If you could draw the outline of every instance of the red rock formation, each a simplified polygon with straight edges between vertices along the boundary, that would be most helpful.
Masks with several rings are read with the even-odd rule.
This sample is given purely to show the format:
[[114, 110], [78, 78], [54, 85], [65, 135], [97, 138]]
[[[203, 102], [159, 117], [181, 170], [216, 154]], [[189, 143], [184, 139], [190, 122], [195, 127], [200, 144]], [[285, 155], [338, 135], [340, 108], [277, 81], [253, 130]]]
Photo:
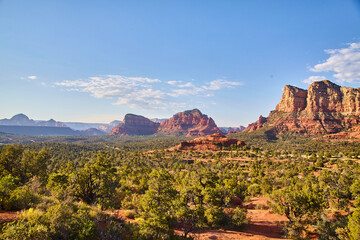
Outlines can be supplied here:
[[188, 110], [189, 111], [181, 112], [176, 114], [168, 120], [161, 122], [158, 131], [166, 134], [170, 134], [192, 136], [203, 136], [215, 133], [221, 133], [220, 129], [216, 125], [213, 119], [208, 117], [209, 116], [202, 114], [198, 109]]
[[219, 133], [217, 133], [204, 137], [197, 138], [193, 140], [181, 142], [178, 146], [175, 147], [176, 150], [195, 150], [200, 151], [213, 150], [217, 151], [222, 149], [222, 147], [230, 147], [233, 145], [240, 147], [238, 146], [243, 146], [246, 144], [242, 141], [240, 141], [236, 139], [230, 138], [228, 138], [223, 135]]
[[149, 119], [142, 116], [131, 114], [127, 114], [124, 118], [123, 122], [121, 123], [116, 127], [111, 130], [109, 134], [112, 135], [150, 135], [156, 133], [159, 126], [159, 123], [155, 123], [150, 120]]
[[259, 120], [253, 123], [249, 124], [249, 126], [243, 131], [247, 131], [251, 132], [261, 128], [262, 126], [263, 128], [263, 124], [268, 120], [266, 118], [261, 115], [260, 114]]
[[278, 111], [291, 112], [296, 112], [304, 110], [306, 106], [306, 103], [307, 91], [293, 86], [287, 85], [284, 88], [283, 94], [282, 98], [280, 102], [276, 107], [277, 112]]
[[263, 119], [251, 124], [244, 131], [251, 132], [263, 127], [267, 127], [273, 130], [275, 133], [292, 132], [305, 135], [312, 135], [334, 133], [356, 126], [360, 123], [360, 88], [356, 89], [347, 87], [341, 87], [327, 80], [312, 83], [307, 90], [305, 90], [291, 86], [285, 86], [283, 95], [280, 103], [276, 106], [276, 110], [272, 111], [266, 120]]

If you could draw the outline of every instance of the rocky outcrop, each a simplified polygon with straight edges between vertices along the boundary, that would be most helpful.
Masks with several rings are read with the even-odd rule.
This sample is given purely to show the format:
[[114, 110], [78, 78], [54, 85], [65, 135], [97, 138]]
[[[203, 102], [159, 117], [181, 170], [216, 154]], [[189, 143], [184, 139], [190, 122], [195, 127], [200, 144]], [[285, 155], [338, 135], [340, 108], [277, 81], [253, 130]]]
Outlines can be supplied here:
[[251, 132], [259, 129], [263, 127], [264, 123], [266, 123], [267, 119], [261, 115], [260, 115], [259, 120], [255, 122], [250, 124], [249, 125], [244, 131], [248, 131]]
[[271, 112], [267, 118], [260, 117], [258, 121], [249, 125], [245, 130], [249, 132], [254, 131], [263, 127], [267, 127], [276, 133], [292, 132], [304, 135], [311, 135], [335, 133], [352, 128], [360, 123], [360, 88], [355, 89], [347, 87], [341, 87], [327, 80], [315, 82], [310, 85], [307, 91], [293, 86], [285, 86], [281, 101], [277, 106], [275, 110]]
[[126, 114], [122, 123], [112, 129], [109, 134], [112, 135], [120, 135], [124, 136], [129, 135], [150, 135], [156, 133], [158, 129], [159, 125], [159, 123], [155, 123], [150, 120], [149, 119], [139, 115], [131, 114]]
[[282, 98], [280, 102], [276, 107], [277, 112], [278, 111], [291, 112], [296, 112], [304, 110], [306, 106], [306, 103], [307, 91], [293, 86], [287, 85], [284, 88]]
[[229, 147], [234, 146], [238, 147], [246, 145], [245, 144], [245, 142], [237, 140], [238, 139], [228, 138], [222, 134], [216, 133], [211, 135], [203, 137], [197, 138], [193, 140], [181, 142], [181, 143], [173, 149], [178, 150], [188, 150], [203, 151], [207, 151], [211, 150], [215, 151], [220, 150], [224, 147]]
[[221, 133], [220, 129], [217, 127], [213, 119], [208, 117], [209, 116], [202, 114], [197, 108], [192, 110], [185, 111], [176, 114], [168, 120], [162, 121], [160, 124], [158, 131], [165, 134], [174, 135], [198, 136], [203, 136], [212, 134], [217, 133]]

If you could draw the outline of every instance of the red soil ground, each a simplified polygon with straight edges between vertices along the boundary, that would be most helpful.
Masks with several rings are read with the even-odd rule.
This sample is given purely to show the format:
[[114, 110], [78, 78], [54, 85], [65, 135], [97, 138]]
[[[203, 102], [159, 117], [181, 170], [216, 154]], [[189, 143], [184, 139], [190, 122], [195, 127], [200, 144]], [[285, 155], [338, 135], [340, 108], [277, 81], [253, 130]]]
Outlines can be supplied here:
[[17, 214], [19, 212], [15, 211], [1, 211], [0, 209], [0, 223], [9, 222], [16, 220]]
[[[196, 240], [228, 240], [232, 239], [237, 240], [266, 240], [283, 239], [281, 232], [281, 225], [285, 223], [287, 220], [285, 216], [281, 216], [273, 213], [272, 214], [270, 209], [255, 209], [258, 204], [264, 207], [262, 208], [267, 208], [268, 204], [267, 205], [268, 198], [262, 197], [257, 198], [252, 198], [245, 206], [248, 210], [248, 218], [250, 219], [250, 223], [244, 226], [244, 227], [241, 231], [221, 230], [203, 230], [191, 236], [193, 236]], [[134, 220], [125, 217], [124, 210], [116, 210], [115, 212], [116, 216], [121, 218], [127, 221], [134, 222]], [[178, 234], [182, 234], [182, 231], [174, 231]]]
[[235, 231], [215, 230], [211, 230], [203, 231], [199, 234], [197, 234], [196, 239], [207, 240], [217, 239], [218, 240], [228, 240], [232, 239], [239, 240], [264, 240], [279, 239], [283, 239], [281, 232], [281, 225], [287, 221], [286, 216], [282, 216], [272, 213], [270, 209], [255, 209], [256, 205], [261, 205], [266, 208], [268, 205], [267, 203], [268, 199], [264, 197], [258, 198], [252, 198], [250, 202], [245, 205], [248, 209], [248, 217], [251, 221], [249, 224], [245, 225], [241, 232]]

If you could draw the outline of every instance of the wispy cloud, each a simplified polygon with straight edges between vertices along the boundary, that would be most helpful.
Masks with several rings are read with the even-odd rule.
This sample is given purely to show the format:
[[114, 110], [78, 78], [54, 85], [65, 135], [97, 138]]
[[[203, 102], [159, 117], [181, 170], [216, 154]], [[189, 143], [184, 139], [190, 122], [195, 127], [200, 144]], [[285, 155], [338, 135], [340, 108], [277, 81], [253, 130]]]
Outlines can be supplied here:
[[37, 79], [37, 76], [33, 75], [27, 77], [28, 79], [33, 80]]
[[[334, 72], [333, 76], [337, 81], [341, 83], [346, 82], [352, 83], [356, 82], [360, 82], [360, 43], [349, 43], [348, 47], [339, 49], [328, 49], [324, 51], [331, 56], [323, 62], [316, 65], [309, 70], [315, 72]], [[303, 81], [309, 83], [310, 78]], [[318, 76], [311, 76], [316, 77]]]
[[194, 85], [194, 84], [190, 82], [186, 83], [182, 83], [178, 85], [179, 89], [173, 89], [171, 93], [169, 93], [170, 96], [177, 97], [184, 95], [197, 95], [201, 94], [203, 96], [209, 97], [215, 95], [211, 92], [227, 88], [233, 88], [236, 86], [240, 86], [245, 85], [241, 82], [227, 81], [228, 80], [221, 79], [217, 79], [212, 81], [211, 81], [202, 86], [198, 87]]
[[219, 79], [209, 82], [202, 86], [196, 86], [193, 82], [172, 81], [162, 82], [161, 80], [157, 79], [138, 77], [129, 77], [118, 75], [106, 75], [104, 76], [91, 77], [87, 79], [73, 80], [67, 80], [55, 83], [56, 86], [60, 86], [65, 88], [69, 91], [87, 92], [96, 98], [101, 98], [116, 99], [112, 104], [119, 105], [126, 105], [133, 108], [158, 109], [163, 109], [185, 107], [186, 103], [179, 97], [189, 95], [205, 97], [209, 96], [213, 96], [213, 92], [225, 88], [232, 88], [243, 84], [239, 82], [235, 82]]
[[216, 79], [218, 80], [214, 80], [209, 83], [208, 86], [204, 86], [204, 89], [211, 90], [219, 90], [225, 88], [234, 88], [236, 86], [241, 86], [244, 84], [241, 82], [237, 82], [229, 81], [222, 79]]

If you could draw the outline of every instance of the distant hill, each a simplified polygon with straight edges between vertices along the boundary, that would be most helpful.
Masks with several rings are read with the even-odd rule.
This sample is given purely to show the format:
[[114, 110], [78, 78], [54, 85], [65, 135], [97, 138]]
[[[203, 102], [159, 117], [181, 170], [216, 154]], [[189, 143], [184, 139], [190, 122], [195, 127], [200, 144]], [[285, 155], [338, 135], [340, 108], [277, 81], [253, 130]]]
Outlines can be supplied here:
[[75, 122], [64, 122], [66, 125], [74, 130], [86, 130], [92, 128], [98, 128], [104, 125], [107, 125], [104, 123], [91, 123]]
[[15, 134], [29, 136], [87, 136], [102, 135], [106, 134], [102, 131], [95, 129], [89, 129], [82, 131], [80, 131], [74, 130], [68, 127], [57, 127], [35, 126], [14, 126], [0, 125], [0, 132], [5, 133]]
[[0, 132], [13, 134], [17, 134], [31, 136], [75, 136], [104, 135], [106, 132], [93, 128], [87, 128], [76, 130], [69, 128], [65, 123], [56, 121], [53, 118], [47, 121], [35, 120], [31, 119], [26, 115], [21, 113], [16, 115], [9, 119], [0, 119]]
[[166, 120], [169, 120], [166, 118], [160, 118], [162, 119], [158, 118], [154, 118], [150, 119], [150, 120], [156, 123], [160, 123]]
[[12, 126], [0, 125], [0, 132], [7, 133], [24, 135], [31, 136], [69, 136], [80, 135], [78, 132], [71, 129], [67, 127], [53, 127], [33, 126]]
[[56, 127], [66, 127], [66, 125], [64, 123], [55, 121], [54, 119], [51, 119], [47, 121], [43, 121], [39, 120], [38, 121], [31, 119], [27, 116], [26, 115], [21, 113], [22, 114], [18, 114], [9, 119], [0, 119], [0, 125], [13, 126], [37, 126]]
[[237, 127], [219, 127], [219, 128], [223, 134], [234, 133], [243, 131], [245, 128], [244, 126], [241, 126]]

